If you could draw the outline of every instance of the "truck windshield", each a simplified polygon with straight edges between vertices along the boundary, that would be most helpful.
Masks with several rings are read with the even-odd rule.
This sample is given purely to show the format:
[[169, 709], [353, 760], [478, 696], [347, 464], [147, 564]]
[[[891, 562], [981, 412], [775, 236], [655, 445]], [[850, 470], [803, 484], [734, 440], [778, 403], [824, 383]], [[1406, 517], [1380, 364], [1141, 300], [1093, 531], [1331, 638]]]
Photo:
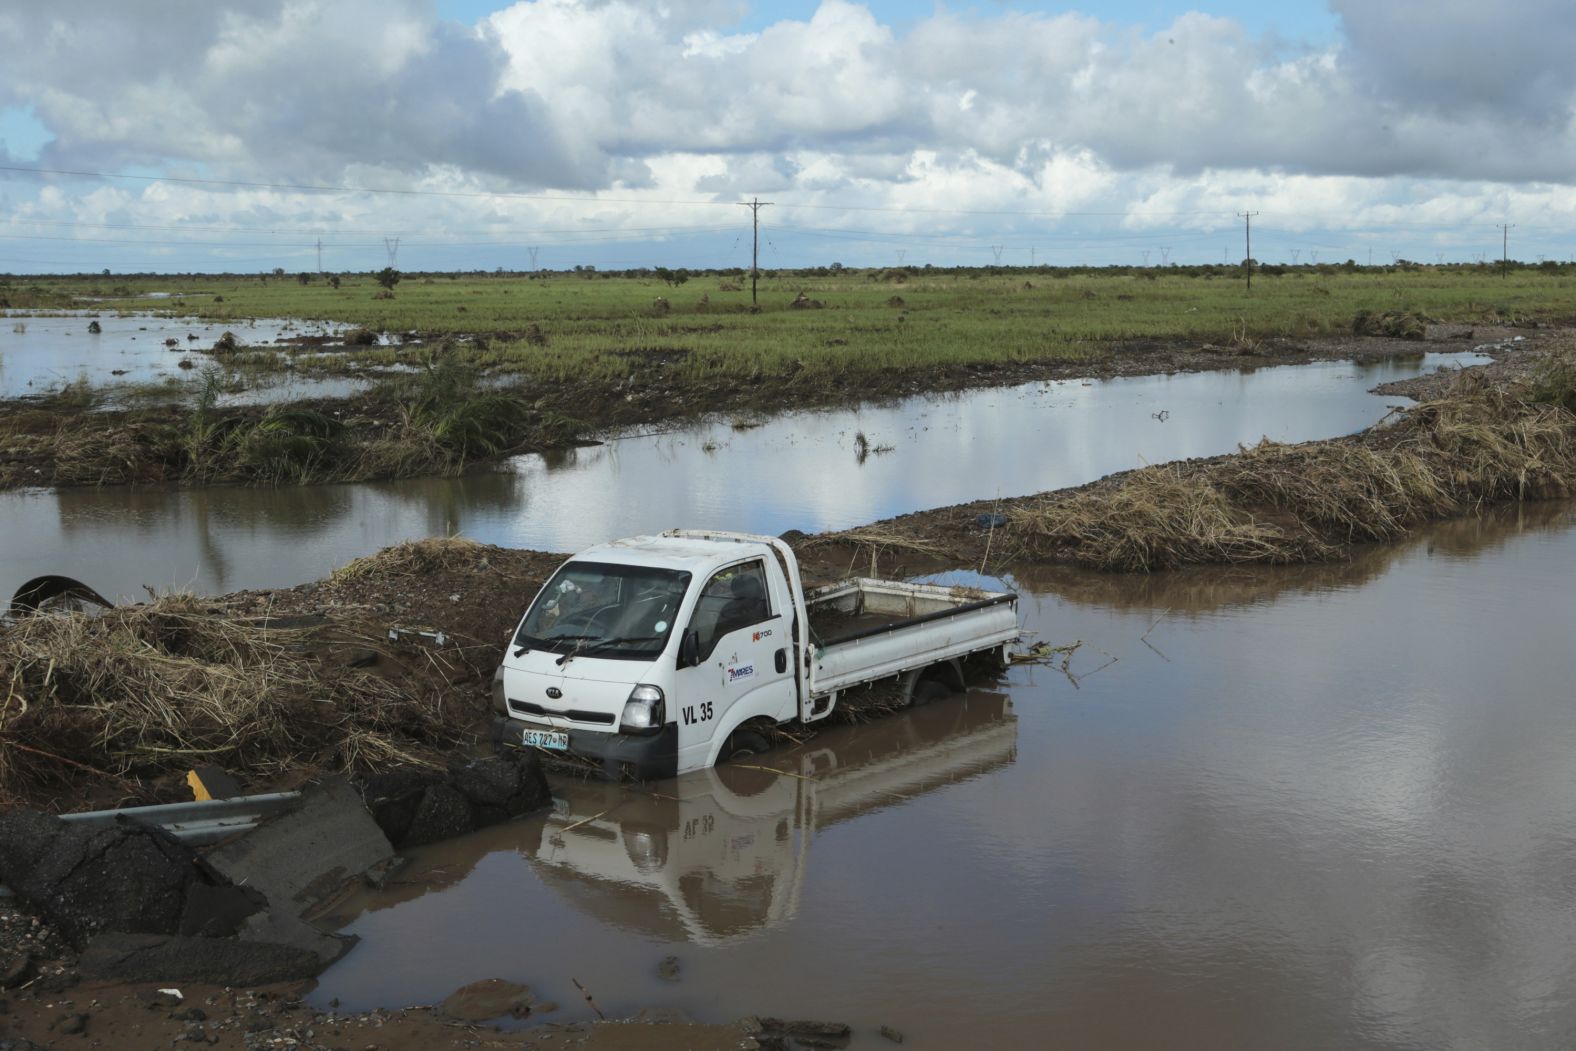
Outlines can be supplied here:
[[513, 642], [516, 648], [612, 659], [652, 659], [662, 653], [692, 576], [687, 572], [609, 563], [574, 561], [563, 566], [539, 595], [524, 618]]

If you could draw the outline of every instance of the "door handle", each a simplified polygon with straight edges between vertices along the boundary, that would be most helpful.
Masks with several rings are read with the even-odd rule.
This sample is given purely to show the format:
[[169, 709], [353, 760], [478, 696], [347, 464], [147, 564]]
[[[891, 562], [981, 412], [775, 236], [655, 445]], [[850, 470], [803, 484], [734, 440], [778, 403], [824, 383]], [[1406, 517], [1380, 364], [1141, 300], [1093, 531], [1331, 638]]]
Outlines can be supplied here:
[[786, 648], [780, 648], [775, 653], [775, 668], [777, 673], [783, 673], [787, 671], [788, 661]]

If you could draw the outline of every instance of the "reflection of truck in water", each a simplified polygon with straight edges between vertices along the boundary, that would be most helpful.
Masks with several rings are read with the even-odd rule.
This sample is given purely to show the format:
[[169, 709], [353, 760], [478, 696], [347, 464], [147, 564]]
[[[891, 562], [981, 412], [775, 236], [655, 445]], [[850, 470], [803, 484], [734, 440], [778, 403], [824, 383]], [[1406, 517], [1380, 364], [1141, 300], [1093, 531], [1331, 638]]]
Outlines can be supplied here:
[[575, 755], [612, 777], [660, 778], [761, 752], [769, 746], [765, 730], [791, 722], [812, 723], [830, 716], [848, 692], [888, 680], [896, 686], [899, 704], [964, 687], [964, 662], [971, 659], [1001, 666], [1018, 632], [1015, 594], [870, 579], [851, 580], [805, 593], [793, 548], [778, 538], [701, 531], [676, 531], [605, 544], [586, 550], [561, 566], [528, 608], [498, 670], [498, 743]]
[[555, 781], [555, 809], [540, 834], [525, 841], [540, 877], [581, 909], [617, 926], [702, 945], [723, 944], [787, 922], [796, 913], [813, 837], [820, 830], [1009, 764], [1015, 757], [1017, 721], [1007, 696], [975, 690], [965, 696], [859, 726], [842, 727], [771, 757], [782, 773], [735, 765], [695, 772], [663, 786], [659, 797], [599, 781]]

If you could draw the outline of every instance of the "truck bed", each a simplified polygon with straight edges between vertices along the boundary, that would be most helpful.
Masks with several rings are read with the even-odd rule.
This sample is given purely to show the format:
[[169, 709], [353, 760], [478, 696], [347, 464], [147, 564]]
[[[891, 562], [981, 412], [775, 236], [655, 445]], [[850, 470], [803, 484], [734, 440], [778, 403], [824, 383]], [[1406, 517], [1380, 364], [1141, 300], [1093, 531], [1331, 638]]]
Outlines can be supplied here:
[[806, 594], [806, 604], [815, 651], [813, 693], [823, 695], [1012, 642], [1017, 636], [1016, 595], [963, 587], [949, 587], [856, 577], [820, 588]]

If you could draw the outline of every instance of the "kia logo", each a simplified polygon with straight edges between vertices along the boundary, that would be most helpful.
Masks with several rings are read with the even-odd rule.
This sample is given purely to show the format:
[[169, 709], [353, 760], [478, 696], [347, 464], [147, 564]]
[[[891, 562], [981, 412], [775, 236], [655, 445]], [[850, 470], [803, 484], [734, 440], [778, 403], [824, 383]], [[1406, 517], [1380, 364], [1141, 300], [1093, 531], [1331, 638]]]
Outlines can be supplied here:
[[548, 687], [545, 694], [550, 698], [557, 699], [562, 697], [562, 690], [557, 687]]

